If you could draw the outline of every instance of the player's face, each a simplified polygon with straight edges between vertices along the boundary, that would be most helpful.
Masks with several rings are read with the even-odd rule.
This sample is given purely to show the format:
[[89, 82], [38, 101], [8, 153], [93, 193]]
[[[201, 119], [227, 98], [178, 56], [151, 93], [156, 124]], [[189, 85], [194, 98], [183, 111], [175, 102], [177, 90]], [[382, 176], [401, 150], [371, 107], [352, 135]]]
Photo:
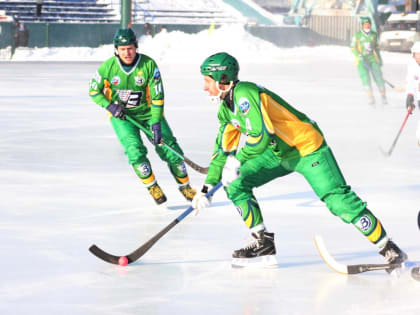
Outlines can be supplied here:
[[205, 92], [208, 92], [209, 96], [217, 96], [219, 93], [218, 88], [217, 90], [216, 82], [212, 77], [205, 75], [204, 78], [204, 88], [203, 88]]
[[209, 96], [218, 96], [221, 91], [226, 92], [231, 87], [228, 85], [219, 83], [219, 90], [217, 87], [217, 82], [211, 77], [206, 75], [205, 77], [204, 75], [204, 91], [208, 92], [209, 94]]
[[136, 54], [136, 48], [134, 44], [130, 44], [132, 45], [120, 46], [117, 47], [118, 55], [123, 62], [128, 65], [129, 65], [134, 61]]
[[363, 23], [363, 26], [362, 26], [365, 31], [370, 31], [371, 27], [371, 24], [368, 22]]
[[415, 54], [414, 52], [414, 58], [419, 65], [420, 63], [420, 52], [416, 52]]

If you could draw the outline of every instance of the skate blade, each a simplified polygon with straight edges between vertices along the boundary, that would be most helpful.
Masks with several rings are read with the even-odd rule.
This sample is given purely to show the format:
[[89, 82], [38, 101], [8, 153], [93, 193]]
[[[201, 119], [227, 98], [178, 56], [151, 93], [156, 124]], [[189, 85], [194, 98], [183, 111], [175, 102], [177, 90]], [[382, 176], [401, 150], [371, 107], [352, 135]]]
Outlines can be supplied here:
[[275, 255], [265, 255], [267, 256], [263, 256], [254, 258], [232, 258], [232, 263], [231, 263], [233, 268], [278, 268], [278, 263], [277, 259]]

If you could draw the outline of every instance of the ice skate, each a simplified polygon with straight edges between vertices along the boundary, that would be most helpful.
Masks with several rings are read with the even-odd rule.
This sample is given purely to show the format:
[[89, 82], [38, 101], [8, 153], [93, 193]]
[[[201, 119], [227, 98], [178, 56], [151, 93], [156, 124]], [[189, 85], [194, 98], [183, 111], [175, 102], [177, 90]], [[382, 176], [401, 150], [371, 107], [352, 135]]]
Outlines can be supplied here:
[[278, 263], [275, 255], [276, 251], [274, 241], [274, 233], [270, 233], [263, 230], [263, 231], [251, 234], [254, 239], [251, 243], [243, 248], [234, 251], [232, 255], [232, 267], [251, 267], [274, 268], [278, 268]]
[[188, 201], [192, 201], [196, 193], [196, 190], [192, 188], [189, 184], [184, 184], [186, 185], [179, 186], [179, 190], [182, 194]]
[[[389, 239], [383, 249], [381, 249], [379, 253], [383, 256], [385, 257], [385, 259], [386, 263], [391, 264], [401, 264], [408, 259], [407, 254], [398, 247], [395, 243], [390, 240]], [[389, 268], [385, 270], [389, 273], [390, 273], [399, 267], [392, 267], [394, 268]]]
[[147, 188], [149, 192], [155, 201], [157, 205], [161, 205], [167, 201], [167, 199], [160, 187], [157, 183], [155, 183]]
[[381, 97], [382, 103], [382, 105], [387, 105], [388, 103], [386, 95], [382, 95]]

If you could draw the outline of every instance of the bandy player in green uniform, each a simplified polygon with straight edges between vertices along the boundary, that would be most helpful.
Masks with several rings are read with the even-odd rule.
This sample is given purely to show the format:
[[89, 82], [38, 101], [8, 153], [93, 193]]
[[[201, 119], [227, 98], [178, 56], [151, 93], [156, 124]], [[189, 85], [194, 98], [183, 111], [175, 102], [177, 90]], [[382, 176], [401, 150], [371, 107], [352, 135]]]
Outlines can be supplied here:
[[157, 204], [165, 203], [167, 199], [157, 182], [150, 163], [147, 157], [147, 150], [140, 135], [139, 128], [125, 119], [125, 115], [129, 115], [145, 128], [150, 128], [153, 133], [153, 139], [149, 139], [155, 146], [155, 150], [161, 159], [167, 162], [170, 171], [179, 185], [179, 189], [186, 199], [191, 201], [195, 194], [195, 190], [189, 185], [189, 179], [184, 162], [164, 146], [159, 145], [161, 140], [181, 154], [183, 153], [164, 116], [164, 93], [161, 75], [158, 67], [153, 59], [143, 54], [137, 53], [137, 39], [133, 29], [119, 29], [116, 33], [114, 39], [115, 55], [107, 60], [100, 66], [95, 75], [90, 81], [89, 94], [94, 102], [107, 110], [111, 116], [110, 120], [113, 128], [128, 157], [129, 162], [140, 179], [145, 185]]
[[351, 50], [356, 58], [356, 64], [362, 83], [366, 90], [368, 97], [368, 103], [372, 106], [375, 102], [372, 89], [370, 74], [372, 76], [380, 92], [383, 104], [387, 104], [385, 84], [382, 74], [381, 68], [382, 64], [382, 59], [379, 51], [377, 33], [371, 30], [371, 21], [369, 17], [362, 17], [361, 20], [362, 30], [355, 33], [351, 43]]
[[[381, 223], [360, 198], [348, 186], [326, 141], [323, 134], [315, 122], [297, 110], [275, 93], [257, 84], [238, 80], [239, 65], [234, 57], [226, 53], [217, 53], [207, 58], [201, 66], [201, 72], [204, 77], [204, 90], [209, 93], [211, 99], [220, 104], [218, 112], [219, 127], [212, 158], [202, 191], [193, 198], [192, 205], [196, 211], [208, 207], [212, 201], [204, 195], [221, 180], [229, 198], [233, 202], [246, 225], [250, 230], [254, 240], [251, 244], [233, 252], [234, 263], [240, 263], [261, 260], [276, 264], [275, 253], [274, 234], [267, 231], [259, 205], [253, 193], [253, 188], [263, 185], [276, 178], [297, 172], [303, 175], [319, 198], [325, 203], [331, 213], [341, 218], [344, 222], [353, 224], [368, 240], [377, 245], [386, 262], [403, 262], [408, 256], [396, 246], [388, 237]], [[241, 135], [246, 135], [246, 142], [238, 151], [238, 146]]]

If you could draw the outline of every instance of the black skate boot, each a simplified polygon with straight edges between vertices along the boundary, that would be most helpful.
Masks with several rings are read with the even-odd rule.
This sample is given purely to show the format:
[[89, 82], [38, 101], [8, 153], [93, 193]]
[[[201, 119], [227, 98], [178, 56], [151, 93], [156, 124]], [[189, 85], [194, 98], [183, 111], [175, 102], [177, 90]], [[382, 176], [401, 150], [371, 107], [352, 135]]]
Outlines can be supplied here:
[[157, 183], [155, 183], [147, 188], [150, 194], [151, 194], [157, 205], [160, 205], [166, 202], [167, 200], [167, 199], [160, 187]]
[[182, 194], [188, 201], [192, 201], [196, 193], [196, 190], [192, 188], [189, 184], [187, 184], [179, 187], [179, 190]]
[[[389, 239], [385, 246], [379, 253], [383, 256], [385, 257], [385, 259], [386, 263], [391, 264], [401, 264], [408, 259], [407, 254], [400, 249], [395, 243], [390, 240]], [[399, 267], [397, 267], [392, 267], [385, 270], [389, 273], [390, 273], [395, 269]]]
[[243, 267], [258, 264], [267, 267], [277, 267], [277, 261], [275, 256], [276, 252], [274, 240], [274, 233], [270, 233], [263, 230], [256, 233], [252, 233], [252, 236], [255, 240], [248, 245], [243, 248], [234, 251], [232, 255], [233, 259], [232, 264], [235, 267]]

